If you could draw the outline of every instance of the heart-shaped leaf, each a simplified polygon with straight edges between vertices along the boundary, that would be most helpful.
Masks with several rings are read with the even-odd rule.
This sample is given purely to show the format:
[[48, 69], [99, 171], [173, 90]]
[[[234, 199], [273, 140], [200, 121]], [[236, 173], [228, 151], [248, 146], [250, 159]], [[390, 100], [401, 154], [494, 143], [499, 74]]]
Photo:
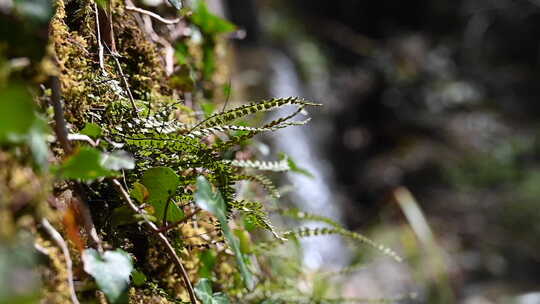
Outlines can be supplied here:
[[104, 292], [107, 298], [111, 304], [126, 303], [128, 302], [127, 292], [130, 279], [130, 275], [133, 269], [132, 260], [130, 256], [125, 252], [119, 249], [115, 251], [105, 251], [102, 255], [94, 249], [88, 249], [83, 251], [82, 258], [84, 265], [84, 270], [94, 278], [100, 290]]
[[171, 168], [165, 167], [156, 167], [147, 170], [143, 175], [142, 180], [142, 184], [145, 186], [149, 193], [147, 201], [155, 208], [155, 215], [160, 221], [164, 218], [166, 212], [167, 219], [168, 221], [175, 222], [181, 220], [184, 216], [183, 211], [173, 202], [168, 201], [175, 194], [180, 182], [179, 177]]

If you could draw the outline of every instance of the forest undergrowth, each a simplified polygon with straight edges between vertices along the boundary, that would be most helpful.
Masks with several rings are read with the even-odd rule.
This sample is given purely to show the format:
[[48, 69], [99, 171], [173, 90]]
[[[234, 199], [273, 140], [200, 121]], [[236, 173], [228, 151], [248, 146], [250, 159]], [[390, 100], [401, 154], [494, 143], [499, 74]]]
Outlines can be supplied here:
[[[313, 273], [302, 266], [299, 238], [333, 234], [343, 236], [353, 244], [366, 245], [398, 261], [400, 257], [393, 251], [320, 215], [308, 214], [280, 202], [281, 188], [274, 183], [285, 170], [305, 174], [292, 159], [277, 152], [268, 160], [254, 148], [260, 134], [291, 127], [309, 127], [308, 110], [316, 111], [319, 104], [298, 97], [274, 98], [233, 106], [226, 103], [231, 89], [228, 83], [230, 56], [227, 41], [239, 31], [234, 25], [212, 13], [203, 1], [182, 2], [171, 0], [156, 7], [137, 6], [130, 1], [111, 1], [57, 0], [53, 2], [31, 0], [15, 2], [1, 11], [0, 40], [0, 225], [0, 268], [9, 275], [0, 277], [0, 303], [224, 303], [352, 303], [372, 300], [333, 297], [339, 286], [321, 288], [316, 282], [331, 276], [342, 276], [359, 265], [331, 273]], [[319, 227], [297, 225], [275, 227], [269, 218], [278, 216], [283, 223], [319, 222]], [[267, 122], [264, 113], [290, 107], [290, 114]], [[24, 277], [24, 284], [14, 279], [17, 275]]]

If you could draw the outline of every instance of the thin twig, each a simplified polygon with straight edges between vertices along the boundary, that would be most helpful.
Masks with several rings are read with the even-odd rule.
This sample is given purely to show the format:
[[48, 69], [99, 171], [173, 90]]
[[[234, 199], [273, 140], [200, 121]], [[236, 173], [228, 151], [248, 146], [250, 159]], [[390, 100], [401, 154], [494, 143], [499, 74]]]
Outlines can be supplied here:
[[63, 114], [63, 110], [61, 102], [61, 91], [60, 82], [57, 76], [52, 76], [50, 81], [51, 87], [51, 100], [54, 112], [55, 130], [56, 135], [60, 143], [66, 154], [71, 154], [72, 150], [71, 144], [68, 138], [68, 133], [65, 119]]
[[122, 185], [117, 179], [113, 179], [112, 181], [130, 208], [135, 212], [142, 215], [144, 221], [150, 229], [157, 233], [158, 237], [163, 243], [167, 249], [173, 260], [179, 269], [181, 273], [183, 281], [187, 288], [190, 299], [192, 304], [196, 304], [197, 300], [195, 295], [194, 290], [184, 266], [183, 267], [182, 261], [169, 241], [163, 233], [159, 232], [159, 228], [152, 222], [148, 220], [145, 213], [140, 210], [133, 202], [129, 196], [129, 195]]
[[125, 7], [127, 10], [134, 11], [143, 14], [147, 15], [165, 24], [174, 24], [178, 23], [182, 19], [178, 18], [172, 19], [168, 19], [164, 18], [157, 14], [150, 11], [139, 8], [134, 6], [129, 5]]
[[[61, 89], [59, 79], [55, 76], [51, 76], [51, 92], [52, 90], [51, 100], [54, 112], [55, 130], [56, 135], [66, 155], [70, 155], [73, 151], [69, 138], [61, 100]], [[91, 217], [91, 214], [85, 199], [84, 198], [84, 190], [80, 183], [75, 183], [76, 192], [80, 199], [74, 198], [72, 201], [81, 213], [86, 232], [90, 237], [94, 244], [101, 253], [102, 250], [101, 241], [97, 233], [97, 231]]]
[[172, 223], [164, 227], [159, 228], [157, 232], [165, 232], [174, 228], [180, 225], [190, 219], [202, 210], [203, 209], [197, 208], [196, 210], [186, 215], [185, 216], [183, 219], [174, 223]]
[[111, 53], [113, 58], [114, 59], [119, 72], [122, 79], [129, 98], [131, 104], [135, 115], [138, 119], [139, 117], [138, 113], [133, 96], [126, 78], [124, 74], [120, 63], [116, 55], [112, 53], [111, 49], [109, 49], [107, 45], [105, 45], [108, 49], [109, 53]]
[[94, 3], [95, 16], [96, 20], [96, 26], [97, 38], [98, 48], [99, 64], [102, 75], [106, 75], [106, 73], [104, 67], [104, 50], [103, 45], [101, 41], [101, 33], [99, 17], [98, 6], [96, 0]]
[[231, 78], [229, 78], [228, 83], [228, 88], [225, 102], [224, 103], [222, 108], [221, 113], [225, 112], [227, 105], [230, 99], [232, 89], [231, 88]]
[[67, 245], [65, 241], [62, 237], [60, 233], [49, 223], [47, 219], [43, 218], [41, 222], [43, 226], [61, 249], [65, 258], [66, 262], [67, 274], [69, 287], [70, 291], [71, 299], [74, 304], [78, 304], [80, 303], [77, 298], [74, 285], [73, 279], [72, 262]]
[[117, 54], [114, 31], [113, 24], [113, 9], [112, 4], [113, 6], [113, 1], [108, 1], [107, 7], [109, 32], [108, 32], [110, 40], [110, 47], [113, 54]]

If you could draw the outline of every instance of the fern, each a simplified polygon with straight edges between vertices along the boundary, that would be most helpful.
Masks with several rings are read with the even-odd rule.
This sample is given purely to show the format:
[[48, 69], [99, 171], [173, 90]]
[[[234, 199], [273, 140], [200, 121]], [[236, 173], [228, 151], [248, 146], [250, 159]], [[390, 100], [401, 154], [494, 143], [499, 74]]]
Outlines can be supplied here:
[[269, 193], [271, 197], [277, 199], [281, 196], [278, 190], [272, 181], [267, 177], [263, 175], [258, 174], [256, 175], [242, 175], [238, 176], [239, 181], [240, 180], [247, 180], [253, 182], [255, 182], [263, 186], [264, 189]]
[[286, 241], [286, 239], [278, 235], [270, 221], [266, 213], [263, 209], [262, 204], [258, 202], [248, 201], [243, 200], [241, 201], [234, 201], [229, 204], [234, 209], [247, 216], [248, 220], [252, 222], [256, 226], [260, 228], [271, 232], [276, 239], [280, 241]]
[[[319, 227], [313, 228], [306, 227], [291, 231], [289, 231], [283, 234], [284, 237], [289, 239], [328, 235], [340, 235], [359, 242], [364, 243], [376, 249], [382, 253], [392, 258], [398, 262], [402, 262], [402, 259], [399, 255], [389, 248], [377, 243], [370, 239], [360, 234], [348, 230], [344, 228], [330, 227]], [[268, 251], [282, 243], [282, 242], [271, 241], [269, 242], [261, 242], [254, 251], [261, 252]]]
[[320, 104], [308, 102], [298, 97], [289, 97], [287, 98], [276, 98], [262, 101], [258, 103], [253, 103], [241, 106], [221, 113], [215, 114], [205, 120], [194, 127], [191, 131], [201, 128], [210, 128], [219, 125], [223, 125], [226, 123], [251, 114], [259, 113], [273, 110], [287, 105], [310, 106], [320, 106]]
[[326, 223], [327, 224], [333, 227], [338, 228], [343, 228], [340, 224], [329, 218], [323, 216], [305, 212], [298, 209], [292, 208], [290, 209], [278, 209], [277, 211], [281, 214], [295, 219], [302, 220], [308, 220]]
[[267, 161], [235, 160], [228, 160], [222, 161], [229, 164], [235, 167], [248, 168], [266, 171], [273, 171], [278, 172], [291, 170], [290, 169], [287, 159], [285, 159], [278, 161]]

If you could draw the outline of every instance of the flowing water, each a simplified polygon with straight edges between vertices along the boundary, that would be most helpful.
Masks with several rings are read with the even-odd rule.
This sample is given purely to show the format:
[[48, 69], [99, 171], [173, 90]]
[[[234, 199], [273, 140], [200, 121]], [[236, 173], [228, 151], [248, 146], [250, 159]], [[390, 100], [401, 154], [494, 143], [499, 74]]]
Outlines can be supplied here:
[[[298, 208], [306, 212], [323, 215], [341, 223], [341, 210], [336, 199], [337, 195], [332, 192], [332, 171], [320, 154], [320, 149], [314, 137], [313, 130], [316, 130], [317, 120], [313, 119], [307, 126], [285, 128], [273, 134], [272, 139], [277, 150], [285, 153], [289, 156], [301, 167], [313, 174], [313, 178], [292, 172], [288, 174], [288, 178], [295, 188], [290, 197]], [[348, 253], [344, 248], [343, 241], [338, 236], [316, 236], [318, 237], [307, 238], [302, 241], [304, 250], [304, 262], [307, 267], [315, 269], [320, 268], [333, 268], [345, 265], [348, 260]], [[270, 94], [275, 97], [306, 96], [292, 61], [284, 55], [274, 51], [270, 61], [273, 72], [269, 81], [270, 85]], [[283, 116], [290, 113], [291, 109], [283, 109], [276, 115]], [[310, 223], [306, 226], [315, 227], [321, 227], [320, 223]]]

